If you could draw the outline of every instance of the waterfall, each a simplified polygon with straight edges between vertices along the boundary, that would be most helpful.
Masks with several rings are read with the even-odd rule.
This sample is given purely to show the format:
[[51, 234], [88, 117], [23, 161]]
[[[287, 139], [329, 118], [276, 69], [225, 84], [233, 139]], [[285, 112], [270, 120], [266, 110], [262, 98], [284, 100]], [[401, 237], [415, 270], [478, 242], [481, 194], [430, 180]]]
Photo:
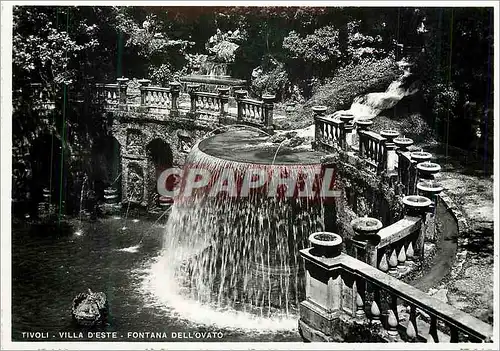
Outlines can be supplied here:
[[[268, 198], [266, 193], [242, 198], [210, 197], [205, 194], [198, 194], [185, 202], [179, 201], [174, 204], [167, 226], [164, 247], [167, 253], [173, 254], [183, 267], [177, 273], [177, 280], [190, 297], [204, 303], [222, 307], [238, 308], [259, 313], [267, 316], [277, 310], [286, 314], [296, 312], [304, 291], [300, 259], [298, 255], [299, 250], [307, 246], [307, 238], [310, 233], [323, 230], [322, 208], [316, 204], [300, 203], [297, 199], [273, 197]], [[235, 170], [237, 174], [244, 174], [247, 168], [254, 165], [216, 158], [196, 149], [188, 157], [186, 168], [205, 168], [215, 175], [226, 169]], [[282, 166], [265, 165], [266, 171], [304, 172], [313, 177], [320, 165]]]
[[355, 120], [360, 119], [371, 119], [377, 116], [382, 111], [393, 107], [406, 96], [412, 95], [419, 90], [416, 88], [404, 88], [404, 80], [411, 74], [409, 70], [410, 66], [406, 61], [401, 61], [397, 63], [403, 69], [403, 74], [396, 80], [391, 83], [385, 92], [376, 92], [356, 97], [353, 102], [349, 110], [338, 112], [348, 112], [355, 116]]

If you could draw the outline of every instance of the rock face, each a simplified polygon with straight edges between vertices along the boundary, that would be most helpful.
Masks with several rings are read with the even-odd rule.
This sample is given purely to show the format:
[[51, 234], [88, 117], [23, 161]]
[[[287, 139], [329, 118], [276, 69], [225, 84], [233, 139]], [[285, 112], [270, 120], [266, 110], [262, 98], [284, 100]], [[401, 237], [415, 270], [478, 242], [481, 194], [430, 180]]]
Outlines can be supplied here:
[[105, 323], [106, 321], [108, 310], [108, 304], [106, 295], [102, 292], [93, 293], [89, 288], [88, 293], [80, 293], [74, 298], [72, 308], [72, 317], [79, 325], [86, 326], [92, 326], [98, 324]]

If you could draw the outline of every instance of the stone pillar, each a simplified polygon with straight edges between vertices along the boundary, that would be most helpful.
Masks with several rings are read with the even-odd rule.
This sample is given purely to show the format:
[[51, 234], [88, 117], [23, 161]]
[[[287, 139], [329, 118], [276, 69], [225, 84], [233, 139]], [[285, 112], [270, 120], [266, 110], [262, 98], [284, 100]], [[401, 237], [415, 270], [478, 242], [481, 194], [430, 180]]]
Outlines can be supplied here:
[[362, 137], [360, 132], [367, 131], [369, 130], [369, 128], [373, 123], [373, 121], [368, 119], [361, 119], [356, 122], [356, 129], [358, 136], [358, 142], [359, 144], [358, 149], [359, 157], [363, 158], [365, 153], [363, 141]]
[[[351, 225], [356, 235], [351, 240], [354, 247], [356, 255], [354, 257], [372, 266], [377, 268], [378, 263], [377, 250], [377, 246], [381, 238], [377, 234], [383, 225], [378, 219], [365, 216], [365, 217], [358, 218], [351, 221]], [[364, 255], [361, 254], [360, 250], [364, 251]]]
[[429, 207], [429, 211], [426, 215], [427, 233], [427, 240], [436, 240], [435, 216], [435, 212], [437, 205], [437, 200], [438, 196], [443, 190], [439, 183], [433, 180], [425, 180], [421, 181], [417, 184], [418, 195], [424, 196], [430, 199], [432, 203], [431, 203]]
[[150, 85], [151, 81], [148, 79], [139, 79], [138, 82], [140, 84], [139, 88], [141, 92], [141, 103], [140, 101], [141, 106], [145, 104], [145, 94], [143, 91], [143, 87], [147, 87]]
[[242, 102], [241, 100], [245, 99], [247, 95], [247, 91], [245, 90], [237, 90], [234, 92], [237, 104], [237, 119], [238, 121], [242, 121], [243, 117]]
[[344, 143], [343, 149], [347, 151], [351, 148], [352, 144], [353, 144], [352, 139], [354, 128], [354, 116], [349, 113], [345, 112], [340, 114], [340, 119], [343, 123], [344, 136], [343, 145]]
[[190, 109], [190, 114], [193, 116], [191, 117], [195, 117], [196, 111], [196, 93], [200, 87], [200, 84], [189, 84], [191, 85], [187, 85], [189, 96], [190, 94], [190, 104], [191, 102]]
[[[300, 251], [301, 256], [305, 259], [306, 279], [306, 299], [300, 303], [300, 308], [299, 331], [305, 341], [334, 341], [332, 324], [337, 320], [342, 308], [342, 281], [339, 267], [329, 260], [341, 255], [342, 239], [339, 235], [327, 232], [318, 232], [310, 235], [309, 240], [312, 247]], [[320, 260], [321, 264], [317, 262]]]
[[388, 174], [396, 170], [398, 159], [396, 152], [397, 147], [395, 143], [394, 144], [394, 139], [399, 136], [399, 132], [395, 130], [388, 129], [380, 131], [380, 135], [386, 139], [387, 158], [386, 163], [386, 170]]
[[267, 129], [272, 129], [273, 127], [273, 114], [275, 95], [267, 94], [262, 96], [262, 99], [264, 103], [264, 127]]
[[219, 86], [218, 91], [220, 102], [220, 116], [219, 118], [221, 123], [223, 123], [228, 111], [226, 111], [226, 107], [228, 103], [229, 99], [229, 88], [227, 87], [220, 87]]
[[427, 230], [427, 224], [426, 220], [428, 211], [430, 206], [432, 202], [429, 198], [423, 196], [415, 195], [411, 195], [403, 197], [403, 202], [405, 206], [405, 211], [406, 215], [414, 217], [420, 217], [422, 221], [420, 232], [416, 241], [414, 249], [420, 258], [423, 259], [424, 250], [425, 234]]
[[179, 114], [178, 107], [178, 101], [180, 94], [181, 83], [177, 82], [170, 82], [169, 84], [170, 88], [171, 100], [171, 104], [170, 115], [176, 118]]
[[128, 78], [122, 77], [121, 78], [117, 78], [118, 87], [119, 91], [119, 104], [125, 106], [126, 106], [127, 102], [127, 83], [129, 80]]

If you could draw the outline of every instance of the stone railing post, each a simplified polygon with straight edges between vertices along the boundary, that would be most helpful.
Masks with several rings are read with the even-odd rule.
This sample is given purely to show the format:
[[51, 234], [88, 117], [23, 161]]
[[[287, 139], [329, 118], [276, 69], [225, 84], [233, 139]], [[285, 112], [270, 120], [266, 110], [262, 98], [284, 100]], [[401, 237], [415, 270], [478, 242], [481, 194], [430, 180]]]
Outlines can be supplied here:
[[226, 87], [219, 87], [218, 90], [219, 97], [220, 103], [220, 121], [223, 122], [227, 114], [226, 107], [228, 103], [229, 99], [229, 92], [230, 88]]
[[169, 83], [171, 98], [171, 107], [170, 114], [173, 116], [178, 116], [179, 113], [178, 108], [178, 99], [180, 95], [180, 93], [181, 83], [177, 82], [171, 82]]
[[121, 78], [117, 78], [118, 87], [119, 91], [119, 104], [122, 105], [126, 105], [127, 103], [127, 83], [129, 80], [128, 78], [122, 77]]
[[145, 94], [143, 91], [143, 87], [147, 87], [150, 85], [151, 81], [152, 80], [146, 79], [139, 79], [138, 82], [140, 84], [139, 88], [141, 92], [141, 99], [140, 103], [142, 107], [145, 103]]
[[343, 130], [341, 143], [343, 151], [344, 150], [348, 152], [352, 145], [352, 139], [354, 128], [354, 116], [349, 113], [345, 112], [340, 114], [339, 118], [343, 123]]
[[[342, 285], [340, 271], [336, 269], [334, 265], [326, 267], [317, 263], [317, 258], [322, 259], [334, 258], [341, 255], [342, 239], [339, 235], [327, 232], [318, 232], [310, 235], [309, 240], [311, 244], [312, 248], [301, 251], [301, 256], [305, 259], [306, 279], [306, 299], [300, 303], [300, 308], [299, 331], [305, 341], [334, 341], [331, 337], [332, 329], [331, 323], [334, 318], [342, 308]], [[320, 333], [313, 332], [318, 330]]]
[[313, 106], [312, 109], [313, 113], [313, 117], [315, 124], [315, 142], [317, 143], [321, 141], [323, 130], [323, 122], [317, 119], [320, 117], [325, 116], [327, 108], [326, 106]]
[[243, 119], [242, 100], [246, 98], [247, 94], [247, 91], [245, 90], [236, 90], [235, 92], [234, 90], [235, 97], [237, 104], [237, 119], [238, 121], [242, 121]]
[[196, 94], [199, 88], [200, 88], [200, 84], [189, 84], [191, 85], [187, 85], [188, 91], [189, 96], [190, 94], [190, 114], [194, 115], [196, 112]]
[[397, 146], [394, 142], [394, 139], [399, 136], [399, 132], [395, 130], [391, 129], [381, 130], [380, 135], [386, 139], [387, 158], [385, 168], [388, 174], [390, 174], [395, 171], [397, 167], [398, 157], [396, 153]]
[[[376, 268], [378, 264], [377, 246], [380, 240], [380, 239], [377, 233], [382, 227], [382, 223], [377, 218], [365, 217], [358, 218], [351, 221], [351, 226], [355, 232], [355, 236], [351, 240], [353, 246], [356, 254], [354, 257]], [[361, 251], [364, 251], [364, 255]]]
[[416, 217], [421, 217], [422, 223], [418, 237], [415, 243], [415, 247], [414, 249], [418, 255], [420, 259], [423, 259], [425, 238], [425, 234], [427, 231], [427, 224], [426, 220], [427, 216], [427, 213], [432, 202], [429, 198], [423, 196], [415, 195], [411, 195], [403, 197], [403, 202], [405, 206], [405, 211], [406, 215]]
[[262, 99], [264, 103], [264, 125], [267, 129], [272, 128], [273, 124], [273, 111], [274, 107], [275, 95], [267, 94], [266, 94], [262, 96]]
[[358, 136], [358, 151], [359, 155], [357, 155], [361, 158], [363, 158], [365, 153], [364, 146], [364, 142], [363, 137], [362, 137], [360, 132], [367, 131], [369, 130], [369, 128], [373, 123], [373, 121], [368, 119], [361, 119], [356, 122], [356, 129]]
[[426, 215], [426, 221], [428, 230], [427, 231], [427, 240], [431, 240], [431, 241], [436, 239], [436, 232], [435, 211], [437, 206], [438, 196], [443, 190], [443, 187], [439, 183], [434, 180], [423, 180], [417, 183], [417, 190], [418, 194], [426, 197], [431, 200], [430, 211]]

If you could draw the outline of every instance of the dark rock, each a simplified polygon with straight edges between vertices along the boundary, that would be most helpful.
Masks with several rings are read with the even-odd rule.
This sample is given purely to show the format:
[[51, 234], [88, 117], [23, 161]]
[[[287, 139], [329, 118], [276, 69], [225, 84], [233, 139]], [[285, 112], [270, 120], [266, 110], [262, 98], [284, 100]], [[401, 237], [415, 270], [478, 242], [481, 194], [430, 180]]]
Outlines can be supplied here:
[[73, 301], [71, 313], [73, 318], [76, 322], [78, 324], [82, 326], [93, 326], [99, 324], [103, 324], [106, 322], [108, 311], [108, 303], [106, 295], [102, 292], [93, 293], [89, 288], [88, 293], [81, 293], [76, 296]]
[[287, 139], [286, 135], [284, 134], [276, 134], [272, 136], [268, 139], [269, 142], [278, 144], [282, 142]]
[[296, 147], [305, 143], [306, 141], [306, 139], [302, 137], [296, 136], [294, 137], [293, 137], [287, 142], [287, 146], [290, 147]]

